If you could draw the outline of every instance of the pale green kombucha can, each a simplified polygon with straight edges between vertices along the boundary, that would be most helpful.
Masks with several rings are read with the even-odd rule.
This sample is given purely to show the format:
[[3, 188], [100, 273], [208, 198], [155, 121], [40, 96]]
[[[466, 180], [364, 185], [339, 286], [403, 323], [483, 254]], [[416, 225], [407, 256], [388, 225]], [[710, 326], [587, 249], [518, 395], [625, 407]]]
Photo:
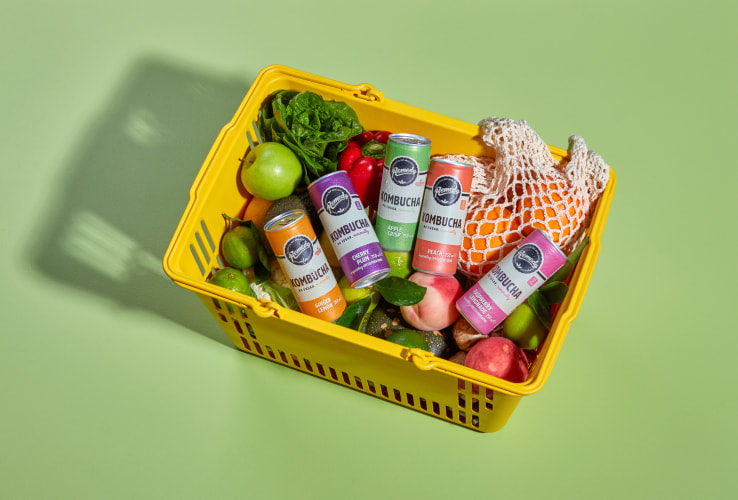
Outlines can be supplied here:
[[376, 233], [381, 246], [384, 250], [393, 251], [408, 252], [413, 248], [431, 155], [431, 141], [423, 136], [397, 133], [389, 136], [384, 162], [384, 166], [375, 226]]

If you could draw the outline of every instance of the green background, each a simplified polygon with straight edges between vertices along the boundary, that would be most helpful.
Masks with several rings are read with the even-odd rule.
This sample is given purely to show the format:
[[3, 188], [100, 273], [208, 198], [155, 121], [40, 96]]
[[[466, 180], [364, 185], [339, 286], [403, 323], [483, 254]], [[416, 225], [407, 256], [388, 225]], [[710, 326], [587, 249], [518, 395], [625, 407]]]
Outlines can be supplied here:
[[[261, 498], [733, 498], [737, 495], [735, 369], [735, 189], [738, 179], [732, 148], [736, 137], [736, 9], [731, 2], [638, 1], [400, 2], [213, 1], [193, 3], [155, 0], [42, 2], [5, 0], [0, 7], [1, 303], [0, 371], [0, 499]], [[578, 134], [615, 169], [618, 181], [597, 268], [547, 384], [539, 393], [524, 398], [502, 432], [481, 435], [238, 352], [193, 294], [172, 284], [161, 272], [161, 258], [185, 204], [190, 184], [219, 130], [229, 120], [259, 70], [275, 62], [348, 83], [371, 83], [389, 98], [474, 123], [491, 115], [526, 120], [550, 144], [566, 147], [568, 136]]]

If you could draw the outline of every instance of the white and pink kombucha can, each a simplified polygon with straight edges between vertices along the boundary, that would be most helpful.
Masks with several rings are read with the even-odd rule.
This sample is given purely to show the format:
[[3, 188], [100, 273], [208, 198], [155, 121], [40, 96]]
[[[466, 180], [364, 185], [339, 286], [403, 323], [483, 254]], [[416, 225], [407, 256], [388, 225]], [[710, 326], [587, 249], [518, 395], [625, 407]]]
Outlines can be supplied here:
[[523, 302], [566, 262], [567, 257], [546, 235], [543, 231], [537, 229], [529, 235], [509, 254], [487, 273], [455, 302], [457, 309], [478, 332], [485, 335], [490, 333], [519, 305]]

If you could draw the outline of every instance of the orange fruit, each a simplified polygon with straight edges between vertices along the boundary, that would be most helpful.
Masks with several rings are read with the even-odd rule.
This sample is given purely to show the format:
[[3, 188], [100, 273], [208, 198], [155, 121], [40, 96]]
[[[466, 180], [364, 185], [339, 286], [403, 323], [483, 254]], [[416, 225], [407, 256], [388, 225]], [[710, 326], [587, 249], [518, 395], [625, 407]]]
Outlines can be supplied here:
[[265, 200], [261, 198], [253, 196], [249, 201], [244, 210], [242, 218], [245, 221], [251, 221], [256, 225], [258, 229], [262, 229], [265, 222], [263, 218], [266, 212], [275, 201], [269, 200]]
[[517, 212], [521, 214], [523, 234], [527, 236], [537, 228], [547, 233], [553, 242], [562, 248], [572, 238], [586, 216], [581, 198], [572, 193], [563, 180], [542, 179], [537, 182], [524, 185], [524, 192], [517, 201]]
[[520, 223], [519, 218], [513, 216], [512, 211], [505, 207], [488, 202], [485, 207], [479, 207], [471, 211], [467, 216], [460, 252], [460, 261], [462, 269], [469, 275], [478, 277], [486, 273], [500, 260], [511, 251], [522, 237], [519, 231]]

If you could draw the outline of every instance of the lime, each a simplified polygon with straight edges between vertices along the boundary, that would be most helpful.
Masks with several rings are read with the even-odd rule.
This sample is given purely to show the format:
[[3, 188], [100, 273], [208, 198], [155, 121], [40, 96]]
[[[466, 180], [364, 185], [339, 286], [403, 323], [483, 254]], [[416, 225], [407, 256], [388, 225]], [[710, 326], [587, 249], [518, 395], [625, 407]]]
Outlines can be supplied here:
[[385, 340], [410, 348], [419, 348], [430, 352], [430, 349], [424, 337], [418, 331], [407, 329], [402, 329], [394, 331], [387, 336]]
[[247, 295], [252, 295], [250, 284], [249, 280], [243, 274], [240, 270], [226, 267], [219, 270], [214, 273], [209, 280], [209, 282], [221, 287], [240, 293]]
[[396, 276], [402, 278], [407, 278], [413, 271], [411, 264], [411, 252], [384, 251], [386, 257], [390, 266], [390, 272], [389, 276]]
[[258, 261], [259, 236], [258, 232], [248, 227], [239, 225], [227, 231], [224, 235], [221, 242], [221, 250], [226, 261], [232, 268], [243, 269], [253, 267]]
[[547, 330], [528, 303], [522, 303], [503, 321], [503, 332], [504, 336], [513, 341], [522, 349], [536, 349], [544, 339], [547, 334]]
[[350, 304], [371, 294], [371, 290], [367, 288], [352, 288], [349, 284], [346, 276], [342, 276], [339, 280], [338, 284], [342, 294], [347, 303]]

